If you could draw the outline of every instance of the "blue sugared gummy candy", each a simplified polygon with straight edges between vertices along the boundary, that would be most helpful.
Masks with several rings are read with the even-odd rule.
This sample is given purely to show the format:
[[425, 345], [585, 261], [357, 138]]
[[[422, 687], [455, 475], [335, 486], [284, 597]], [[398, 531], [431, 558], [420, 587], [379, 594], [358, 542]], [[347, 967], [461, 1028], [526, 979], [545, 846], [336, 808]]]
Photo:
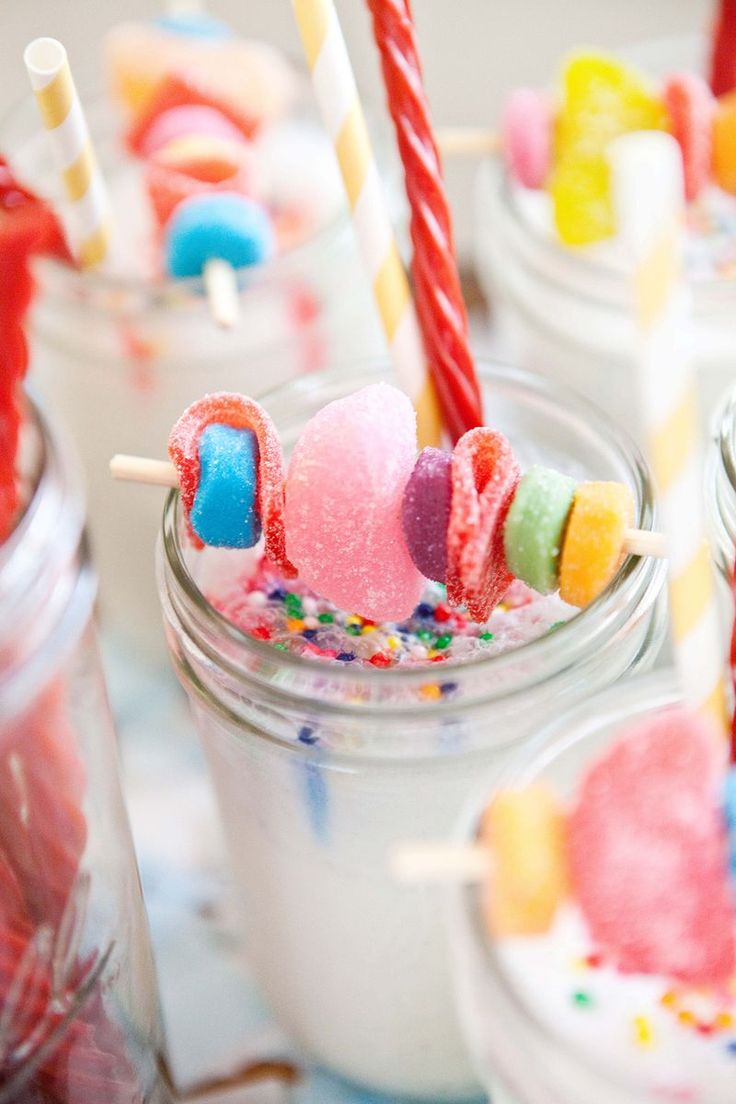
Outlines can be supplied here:
[[153, 21], [155, 26], [170, 33], [190, 37], [208, 40], [225, 40], [233, 37], [233, 33], [226, 23], [202, 12], [183, 12], [161, 15]]
[[224, 260], [236, 269], [256, 265], [270, 258], [274, 254], [275, 238], [269, 215], [263, 206], [249, 198], [234, 192], [220, 192], [187, 198], [176, 207], [167, 226], [165, 238], [165, 261], [168, 274], [176, 278], [200, 276], [207, 261], [216, 258]]
[[725, 811], [728, 835], [729, 847], [730, 869], [732, 878], [736, 880], [736, 767], [732, 767], [726, 776], [725, 795]]
[[200, 477], [192, 508], [190, 519], [193, 530], [204, 543], [210, 546], [232, 548], [249, 548], [257, 543], [261, 535], [261, 522], [257, 510], [257, 482], [258, 448], [256, 436], [252, 431], [221, 424], [211, 424], [203, 430], [199, 442]]

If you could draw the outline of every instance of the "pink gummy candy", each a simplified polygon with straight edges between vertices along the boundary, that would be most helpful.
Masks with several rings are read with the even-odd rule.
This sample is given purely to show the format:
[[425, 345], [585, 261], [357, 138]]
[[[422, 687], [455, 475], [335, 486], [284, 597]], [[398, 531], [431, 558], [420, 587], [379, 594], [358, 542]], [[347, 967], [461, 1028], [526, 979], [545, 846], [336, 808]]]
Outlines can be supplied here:
[[141, 139], [140, 146], [140, 155], [146, 159], [172, 141], [197, 135], [229, 140], [241, 143], [245, 141], [242, 131], [219, 110], [204, 104], [186, 104], [165, 110], [153, 120]]
[[723, 778], [717, 738], [704, 721], [683, 709], [668, 709], [636, 725], [597, 762], [584, 779], [569, 824], [569, 852], [572, 883], [594, 939], [623, 972], [661, 974], [688, 985], [718, 985], [731, 978], [736, 967], [734, 947], [734, 901], [727, 884], [728, 861], [725, 823], [718, 795]]
[[[288, 577], [295, 577], [296, 571], [286, 555], [284, 529], [284, 479], [282, 450], [277, 432], [268, 414], [258, 403], [237, 393], [220, 392], [206, 395], [187, 408], [172, 428], [168, 444], [169, 455], [177, 471], [183, 505], [188, 520], [200, 478], [199, 441], [202, 431], [210, 424], [222, 424], [241, 429], [251, 429], [257, 437], [259, 454], [258, 465], [258, 509], [265, 539], [265, 554]], [[193, 540], [201, 547], [201, 542], [190, 529]]]
[[682, 150], [686, 200], [694, 201], [710, 180], [712, 147], [711, 134], [716, 101], [706, 81], [696, 73], [684, 72], [670, 75], [664, 83], [663, 98], [671, 121], [673, 133]]
[[553, 120], [550, 103], [544, 93], [528, 88], [519, 88], [512, 92], [504, 105], [501, 122], [501, 134], [502, 146], [507, 167], [512, 176], [527, 188], [538, 189], [543, 188], [550, 168]]
[[447, 574], [448, 599], [452, 605], [465, 604], [471, 617], [478, 622], [485, 621], [507, 592], [514, 578], [506, 564], [503, 533], [505, 520], [521, 475], [510, 444], [502, 434], [485, 427], [478, 427], [467, 432], [458, 442], [452, 454], [452, 495], [447, 540], [448, 559]]
[[286, 550], [304, 583], [338, 606], [373, 620], [401, 621], [410, 615], [420, 598], [424, 580], [411, 560], [403, 534], [401, 518], [402, 497], [416, 458], [415, 414], [406, 395], [387, 384], [379, 382], [324, 407], [305, 427], [292, 453], [286, 481]]

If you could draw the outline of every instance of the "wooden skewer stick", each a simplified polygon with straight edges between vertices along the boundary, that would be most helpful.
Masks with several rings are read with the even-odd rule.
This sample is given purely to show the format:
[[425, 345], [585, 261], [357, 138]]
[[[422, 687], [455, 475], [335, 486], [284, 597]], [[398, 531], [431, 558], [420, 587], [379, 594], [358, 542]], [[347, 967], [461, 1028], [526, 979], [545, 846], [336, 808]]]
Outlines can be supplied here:
[[203, 272], [203, 280], [211, 315], [216, 324], [225, 329], [232, 329], [237, 323], [240, 316], [240, 303], [236, 271], [226, 260], [214, 258], [206, 262]]
[[393, 849], [389, 857], [389, 869], [395, 879], [406, 884], [458, 883], [476, 884], [484, 881], [492, 872], [492, 857], [489, 850], [478, 845], [463, 846], [448, 844], [402, 844]]
[[448, 127], [438, 129], [436, 133], [437, 144], [442, 154], [446, 156], [479, 156], [497, 154], [502, 150], [501, 134], [485, 128], [473, 127]]
[[[168, 461], [162, 461], [127, 455], [117, 454], [110, 460], [110, 472], [113, 479], [173, 488], [179, 485], [175, 467]], [[649, 556], [660, 559], [666, 558], [666, 548], [664, 535], [657, 532], [629, 528], [624, 532], [624, 550], [628, 555]]]

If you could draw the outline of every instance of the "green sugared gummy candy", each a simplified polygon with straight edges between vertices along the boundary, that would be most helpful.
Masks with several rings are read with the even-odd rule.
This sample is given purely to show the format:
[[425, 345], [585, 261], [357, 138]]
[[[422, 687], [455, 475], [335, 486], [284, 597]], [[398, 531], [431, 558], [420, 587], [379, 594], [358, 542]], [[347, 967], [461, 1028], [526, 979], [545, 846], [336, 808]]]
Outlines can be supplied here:
[[541, 466], [532, 466], [522, 478], [507, 516], [504, 532], [505, 555], [510, 570], [516, 577], [541, 594], [553, 593], [558, 587], [558, 565], [566, 523], [573, 501], [577, 483], [572, 478]]

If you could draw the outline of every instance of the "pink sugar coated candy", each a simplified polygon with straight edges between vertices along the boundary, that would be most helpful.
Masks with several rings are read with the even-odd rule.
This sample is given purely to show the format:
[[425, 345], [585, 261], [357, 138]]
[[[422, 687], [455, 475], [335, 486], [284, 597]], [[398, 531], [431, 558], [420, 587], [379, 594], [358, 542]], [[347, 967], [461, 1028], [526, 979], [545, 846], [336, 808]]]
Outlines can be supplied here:
[[147, 159], [158, 150], [175, 140], [196, 135], [244, 143], [244, 136], [241, 130], [223, 114], [215, 108], [206, 105], [190, 104], [171, 108], [163, 112], [153, 120], [141, 141], [140, 155]]
[[416, 418], [410, 402], [401, 391], [379, 382], [324, 407], [305, 427], [291, 455], [286, 482], [286, 549], [304, 584], [343, 609], [373, 620], [399, 621], [409, 617], [421, 596], [424, 580], [410, 558], [402, 530], [401, 513], [403, 494], [416, 459]]
[[530, 88], [519, 88], [512, 92], [504, 105], [501, 121], [501, 134], [502, 146], [507, 167], [512, 177], [527, 188], [538, 189], [543, 188], [550, 169], [553, 121], [551, 106], [544, 93]]
[[716, 101], [706, 81], [695, 72], [675, 73], [667, 78], [663, 88], [663, 99], [670, 117], [673, 133], [681, 148], [685, 182], [685, 192], [688, 202], [695, 200], [708, 183], [711, 173], [712, 149], [712, 127]]
[[736, 968], [734, 948], [734, 901], [727, 884], [728, 863], [725, 824], [719, 800], [723, 777], [716, 733], [703, 720], [683, 709], [669, 709], [639, 723], [614, 744], [592, 767], [582, 783], [569, 826], [569, 853], [574, 889], [595, 941], [623, 972], [660, 974], [689, 985], [718, 985], [730, 979]]
[[415, 565], [425, 577], [440, 582], [445, 582], [447, 571], [447, 528], [449, 520], [451, 496], [451, 472], [452, 458], [450, 453], [436, 448], [427, 447], [420, 453], [405, 489], [402, 505], [402, 523], [408, 549]]
[[[237, 393], [220, 392], [207, 395], [191, 404], [174, 425], [168, 441], [169, 456], [177, 471], [182, 501], [188, 522], [200, 478], [199, 441], [202, 432], [208, 425], [223, 424], [240, 429], [249, 428], [256, 436], [258, 444], [258, 510], [265, 538], [265, 554], [288, 577], [295, 577], [296, 571], [286, 555], [284, 529], [284, 478], [282, 449], [277, 432], [268, 414], [258, 403]], [[201, 547], [201, 542], [190, 529], [193, 540]]]
[[504, 524], [521, 474], [510, 444], [502, 434], [484, 426], [469, 430], [458, 442], [452, 456], [452, 496], [447, 538], [448, 559], [447, 582], [448, 599], [452, 605], [465, 604], [471, 617], [478, 622], [485, 621], [507, 592], [514, 578], [507, 566], [504, 548]]

